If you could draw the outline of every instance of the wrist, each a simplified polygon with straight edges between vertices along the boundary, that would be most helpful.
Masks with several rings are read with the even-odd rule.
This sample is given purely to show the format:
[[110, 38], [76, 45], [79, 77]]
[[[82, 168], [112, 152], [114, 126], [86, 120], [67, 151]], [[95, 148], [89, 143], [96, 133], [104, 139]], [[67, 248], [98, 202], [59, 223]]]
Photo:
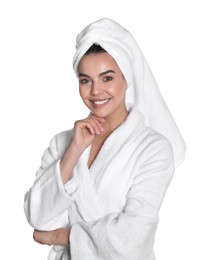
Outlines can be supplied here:
[[64, 184], [69, 180], [72, 178], [73, 171], [82, 153], [82, 150], [78, 147], [74, 144], [76, 143], [70, 143], [70, 144], [65, 153], [63, 157], [60, 162], [60, 165], [61, 177]]
[[77, 143], [73, 140], [72, 140], [68, 148], [68, 149], [71, 153], [72, 150], [74, 153], [74, 154], [81, 155], [82, 153], [85, 149], [82, 145]]

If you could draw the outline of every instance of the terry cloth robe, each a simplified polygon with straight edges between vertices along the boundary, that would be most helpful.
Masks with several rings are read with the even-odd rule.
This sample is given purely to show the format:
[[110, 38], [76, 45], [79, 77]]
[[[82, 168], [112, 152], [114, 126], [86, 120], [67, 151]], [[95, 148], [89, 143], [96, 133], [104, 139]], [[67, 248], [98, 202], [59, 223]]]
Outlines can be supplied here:
[[173, 154], [173, 149], [167, 138], [145, 125], [143, 114], [134, 107], [130, 107], [128, 118], [117, 127], [106, 140], [89, 170], [87, 164], [91, 146], [84, 150], [73, 172], [73, 177], [64, 185], [61, 179], [60, 168], [60, 161], [71, 140], [73, 131], [69, 130], [60, 133], [53, 137], [42, 158], [41, 166], [37, 172], [36, 179], [32, 187], [25, 195], [25, 211], [28, 222], [37, 230], [51, 230], [63, 227], [71, 227], [70, 238], [70, 247], [55, 246], [51, 249], [48, 259], [67, 260], [104, 260], [108, 259], [117, 260], [155, 260], [153, 247], [158, 221], [158, 215], [163, 199], [174, 173]]

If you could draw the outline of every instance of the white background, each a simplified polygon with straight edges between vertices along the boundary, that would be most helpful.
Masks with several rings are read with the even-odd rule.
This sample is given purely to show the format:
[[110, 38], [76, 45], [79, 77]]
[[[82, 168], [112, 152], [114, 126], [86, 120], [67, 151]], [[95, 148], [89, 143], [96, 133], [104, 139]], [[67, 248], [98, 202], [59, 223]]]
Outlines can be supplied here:
[[212, 9], [209, 1], [170, 0], [124, 1], [107, 0], [73, 1], [22, 0], [16, 1], [4, 0], [0, 4], [0, 120], [1, 182], [0, 186], [1, 224], [0, 235], [1, 253], [6, 255], [3, 259], [26, 259], [35, 260], [47, 258], [49, 247], [36, 244], [32, 239], [32, 229], [26, 221], [23, 210], [23, 196], [32, 184], [44, 150], [48, 146], [50, 138], [58, 132], [71, 128], [75, 120], [87, 116], [88, 112], [79, 97], [77, 83], [72, 67], [72, 58], [75, 46], [75, 38], [84, 26], [102, 17], [112, 18], [131, 31], [138, 42], [151, 67], [163, 95], [185, 139], [187, 146], [186, 160], [177, 171], [168, 191], [161, 210], [159, 227], [157, 232], [155, 248], [157, 260], [189, 260], [212, 259], [211, 245], [212, 219], [211, 204], [212, 206], [211, 136], [212, 130], [211, 121], [212, 101], [211, 103], [212, 73]]

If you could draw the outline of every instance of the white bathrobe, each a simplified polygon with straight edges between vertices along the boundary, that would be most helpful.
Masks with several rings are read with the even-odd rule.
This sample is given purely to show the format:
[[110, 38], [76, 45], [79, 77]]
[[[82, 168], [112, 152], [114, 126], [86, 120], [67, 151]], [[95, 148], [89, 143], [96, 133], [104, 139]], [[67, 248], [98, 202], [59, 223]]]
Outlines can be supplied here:
[[143, 114], [134, 107], [131, 107], [127, 118], [106, 140], [89, 170], [87, 165], [90, 149], [90, 145], [82, 154], [74, 170], [72, 179], [63, 185], [60, 172], [60, 161], [71, 140], [73, 131], [68, 130], [58, 134], [52, 139], [42, 158], [41, 166], [37, 172], [36, 179], [32, 187], [25, 195], [25, 212], [30, 225], [39, 230], [51, 230], [63, 227], [71, 227], [70, 238], [70, 248], [56, 246], [51, 249], [48, 259], [53, 260], [104, 260], [108, 259], [117, 260], [155, 260], [153, 247], [158, 221], [158, 215], [161, 204], [174, 172], [173, 148], [167, 138], [145, 125]]

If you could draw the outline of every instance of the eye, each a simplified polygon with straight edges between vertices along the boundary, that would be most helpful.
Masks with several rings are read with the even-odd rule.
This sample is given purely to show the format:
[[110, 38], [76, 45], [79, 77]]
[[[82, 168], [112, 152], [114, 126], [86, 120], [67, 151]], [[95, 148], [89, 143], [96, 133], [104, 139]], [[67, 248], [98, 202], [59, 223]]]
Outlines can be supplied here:
[[80, 84], [84, 85], [92, 83], [91, 82], [91, 80], [84, 78], [85, 79], [80, 79], [79, 83], [80, 81]]
[[111, 76], [107, 76], [105, 77], [104, 77], [103, 81], [106, 82], [111, 81], [113, 78]]

